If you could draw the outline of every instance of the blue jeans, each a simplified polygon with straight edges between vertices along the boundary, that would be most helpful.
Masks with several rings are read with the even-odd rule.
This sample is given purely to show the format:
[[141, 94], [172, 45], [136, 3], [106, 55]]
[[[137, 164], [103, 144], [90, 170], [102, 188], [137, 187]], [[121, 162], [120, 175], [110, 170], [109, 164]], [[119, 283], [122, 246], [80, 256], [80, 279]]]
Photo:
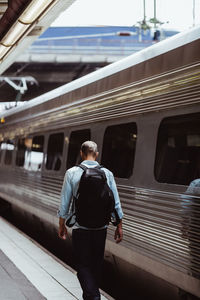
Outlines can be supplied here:
[[101, 271], [104, 257], [105, 244], [107, 229], [95, 230], [73, 229], [72, 234], [72, 241], [74, 258], [77, 271], [77, 276], [83, 291], [83, 300], [100, 300], [99, 284], [101, 275]]

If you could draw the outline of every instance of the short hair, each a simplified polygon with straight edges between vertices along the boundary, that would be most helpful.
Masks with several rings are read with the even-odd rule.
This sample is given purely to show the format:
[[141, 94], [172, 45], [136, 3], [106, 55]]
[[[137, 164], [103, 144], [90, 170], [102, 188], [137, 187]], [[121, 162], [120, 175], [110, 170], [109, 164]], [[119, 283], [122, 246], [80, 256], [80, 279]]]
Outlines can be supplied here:
[[94, 156], [98, 151], [97, 144], [95, 142], [91, 141], [85, 141], [81, 146], [81, 150], [85, 156], [92, 155]]

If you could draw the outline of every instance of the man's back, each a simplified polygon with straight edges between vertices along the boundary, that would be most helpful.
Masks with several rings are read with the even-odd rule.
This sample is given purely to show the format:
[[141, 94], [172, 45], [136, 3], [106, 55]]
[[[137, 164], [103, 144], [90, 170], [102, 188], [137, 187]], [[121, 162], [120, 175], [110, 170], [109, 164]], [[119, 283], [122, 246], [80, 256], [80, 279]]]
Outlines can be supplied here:
[[[99, 282], [104, 255], [107, 226], [104, 226], [100, 228], [90, 228], [90, 226], [86, 227], [82, 227], [78, 224], [78, 229], [76, 226], [72, 231], [72, 240], [73, 252], [77, 271], [77, 275], [83, 290], [83, 300], [100, 300]], [[70, 207], [72, 207], [73, 197], [77, 197], [81, 177], [84, 171], [82, 168], [76, 166], [66, 171], [61, 194], [61, 203], [59, 213], [60, 218], [59, 221], [59, 238], [66, 239], [68, 232], [65, 226], [65, 220], [69, 215]], [[80, 152], [83, 161], [82, 164], [88, 168], [94, 168], [100, 165], [96, 161], [98, 154], [97, 145], [92, 141], [87, 141], [82, 144]], [[106, 177], [106, 181], [114, 196], [115, 204], [115, 209], [117, 210], [120, 220], [123, 215], [115, 182], [112, 172], [103, 167], [102, 169]], [[117, 243], [121, 241], [123, 236], [122, 227], [122, 220], [120, 221], [116, 228], [114, 237]], [[82, 205], [83, 213], [86, 213], [84, 205]]]
[[[72, 196], [73, 197], [77, 197], [79, 186], [80, 180], [84, 170], [82, 169], [78, 166], [75, 166], [69, 169], [68, 169], [65, 176], [64, 183], [61, 195], [62, 202], [65, 203], [65, 207], [69, 208]], [[120, 219], [122, 218], [122, 213], [121, 206], [117, 189], [115, 181], [112, 172], [107, 169], [103, 167], [101, 170], [105, 173], [107, 181], [108, 187], [112, 190], [115, 202], [115, 208]], [[85, 160], [80, 164], [82, 164], [88, 168], [94, 168], [100, 165], [97, 161]], [[66, 217], [66, 213], [62, 213], [62, 206], [59, 213], [60, 217]]]
[[105, 173], [100, 165], [98, 165], [92, 168], [88, 168], [83, 164], [78, 165], [83, 171], [79, 184], [78, 193], [74, 198], [75, 204], [75, 212], [76, 220], [79, 225], [84, 226], [88, 228], [100, 228], [104, 226], [108, 225], [111, 220], [111, 214], [115, 212], [115, 202], [112, 190], [108, 187], [107, 180]]

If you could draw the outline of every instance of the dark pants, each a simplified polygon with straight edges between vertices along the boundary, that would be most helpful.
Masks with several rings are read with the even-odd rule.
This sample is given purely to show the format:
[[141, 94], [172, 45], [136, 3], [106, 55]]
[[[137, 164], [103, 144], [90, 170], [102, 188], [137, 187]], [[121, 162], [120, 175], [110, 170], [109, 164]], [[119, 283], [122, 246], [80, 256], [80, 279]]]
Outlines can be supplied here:
[[100, 300], [99, 284], [101, 273], [102, 265], [104, 257], [105, 244], [107, 229], [95, 230], [74, 229], [72, 233], [72, 237], [73, 251], [77, 272], [77, 276], [83, 291], [83, 300]]

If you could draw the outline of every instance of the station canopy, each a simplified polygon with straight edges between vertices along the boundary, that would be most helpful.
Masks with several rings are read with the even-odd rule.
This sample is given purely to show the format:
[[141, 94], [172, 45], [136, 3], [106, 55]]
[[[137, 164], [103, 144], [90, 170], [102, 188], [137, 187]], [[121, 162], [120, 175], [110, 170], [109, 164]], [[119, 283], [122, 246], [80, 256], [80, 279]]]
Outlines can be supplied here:
[[0, 75], [14, 62], [16, 57], [26, 48], [39, 36], [43, 33], [58, 16], [62, 12], [68, 8], [76, 0], [6, 0], [0, 0]]

